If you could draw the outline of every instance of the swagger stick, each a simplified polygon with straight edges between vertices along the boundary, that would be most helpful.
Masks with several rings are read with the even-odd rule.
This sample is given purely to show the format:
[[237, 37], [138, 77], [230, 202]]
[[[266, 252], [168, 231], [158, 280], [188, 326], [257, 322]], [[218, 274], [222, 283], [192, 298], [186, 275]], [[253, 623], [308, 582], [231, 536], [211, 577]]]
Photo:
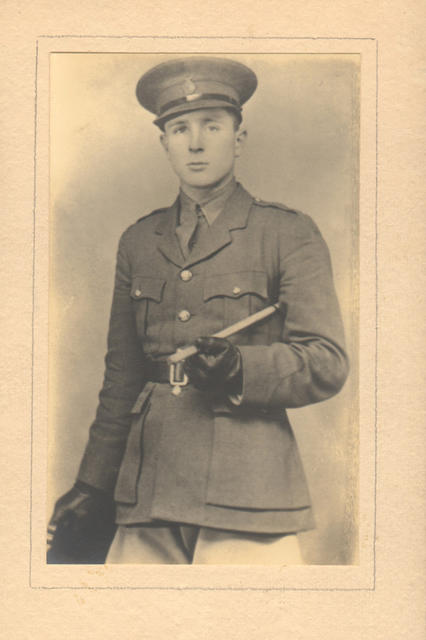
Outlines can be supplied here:
[[[212, 337], [222, 338], [226, 338], [249, 327], [258, 322], [270, 316], [280, 309], [281, 305], [279, 303], [275, 303], [258, 312], [257, 312], [234, 324], [212, 335]], [[190, 346], [179, 349], [167, 359], [168, 364], [175, 364], [197, 353], [199, 349], [194, 345], [190, 345]]]

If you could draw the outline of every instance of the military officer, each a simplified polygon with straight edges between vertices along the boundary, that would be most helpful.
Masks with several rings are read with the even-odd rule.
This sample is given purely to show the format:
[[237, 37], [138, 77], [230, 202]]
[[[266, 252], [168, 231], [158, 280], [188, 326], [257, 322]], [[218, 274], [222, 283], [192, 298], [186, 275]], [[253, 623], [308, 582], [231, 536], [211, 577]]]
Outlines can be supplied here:
[[[137, 85], [137, 97], [142, 106], [155, 114], [162, 145], [181, 186], [175, 203], [144, 216], [123, 233], [119, 245], [104, 380], [97, 412], [75, 486], [57, 502], [49, 527], [49, 540], [65, 532], [81, 543], [90, 526], [101, 528], [114, 498], [117, 529], [106, 560], [112, 563], [302, 563], [296, 534], [313, 526], [310, 498], [295, 439], [285, 410], [325, 400], [340, 391], [348, 372], [341, 319], [333, 283], [328, 249], [317, 227], [310, 217], [281, 205], [254, 199], [234, 177], [235, 160], [243, 150], [246, 132], [242, 125], [242, 106], [256, 90], [257, 80], [253, 71], [236, 61], [202, 56], [164, 62], [144, 74]], [[218, 331], [277, 301], [281, 311], [227, 339], [209, 337]], [[166, 358], [178, 349], [195, 342], [199, 352], [171, 371]]]

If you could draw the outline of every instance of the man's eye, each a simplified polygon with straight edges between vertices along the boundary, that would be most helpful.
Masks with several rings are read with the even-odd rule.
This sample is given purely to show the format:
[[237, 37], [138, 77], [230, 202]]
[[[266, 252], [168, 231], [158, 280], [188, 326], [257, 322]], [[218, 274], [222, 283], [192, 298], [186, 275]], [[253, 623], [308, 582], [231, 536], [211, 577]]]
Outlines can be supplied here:
[[179, 126], [172, 130], [173, 134], [177, 134], [182, 133], [186, 130], [186, 127], [184, 126]]
[[216, 125], [210, 124], [212, 125], [208, 125], [208, 130], [211, 131], [218, 131], [219, 129], [220, 128]]

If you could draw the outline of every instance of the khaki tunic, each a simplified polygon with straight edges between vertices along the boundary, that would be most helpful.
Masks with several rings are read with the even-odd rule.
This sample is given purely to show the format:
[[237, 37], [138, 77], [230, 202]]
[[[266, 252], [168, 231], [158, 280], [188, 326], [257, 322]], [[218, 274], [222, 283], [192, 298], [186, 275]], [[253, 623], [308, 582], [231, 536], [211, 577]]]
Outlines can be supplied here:
[[[325, 400], [340, 390], [348, 372], [341, 319], [334, 289], [328, 250], [315, 224], [308, 216], [279, 205], [256, 200], [239, 184], [222, 212], [187, 259], [183, 258], [176, 235], [179, 202], [143, 218], [124, 232], [120, 242], [106, 358], [106, 371], [97, 414], [79, 473], [79, 479], [100, 488], [115, 491], [118, 523], [125, 524], [164, 520], [235, 530], [275, 533], [297, 531], [313, 527], [309, 493], [294, 436], [285, 410]], [[279, 300], [283, 311], [230, 338], [241, 349], [244, 381], [241, 406], [236, 406], [214, 392], [205, 394], [188, 385], [179, 396], [172, 395], [170, 385], [151, 381], [152, 359], [163, 358], [199, 336], [209, 335]]]

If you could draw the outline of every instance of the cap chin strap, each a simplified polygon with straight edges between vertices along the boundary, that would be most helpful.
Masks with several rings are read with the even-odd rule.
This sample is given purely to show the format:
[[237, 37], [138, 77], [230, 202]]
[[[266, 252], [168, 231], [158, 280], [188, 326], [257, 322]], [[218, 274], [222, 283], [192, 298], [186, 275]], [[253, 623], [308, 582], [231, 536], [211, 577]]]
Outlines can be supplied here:
[[194, 94], [190, 94], [181, 98], [171, 101], [164, 105], [163, 106], [159, 115], [158, 114], [158, 118], [161, 118], [163, 113], [174, 107], [184, 105], [188, 103], [193, 102], [196, 100], [219, 100], [225, 102], [241, 111], [239, 103], [231, 97], [225, 94], [208, 93], [202, 94], [196, 93]]

